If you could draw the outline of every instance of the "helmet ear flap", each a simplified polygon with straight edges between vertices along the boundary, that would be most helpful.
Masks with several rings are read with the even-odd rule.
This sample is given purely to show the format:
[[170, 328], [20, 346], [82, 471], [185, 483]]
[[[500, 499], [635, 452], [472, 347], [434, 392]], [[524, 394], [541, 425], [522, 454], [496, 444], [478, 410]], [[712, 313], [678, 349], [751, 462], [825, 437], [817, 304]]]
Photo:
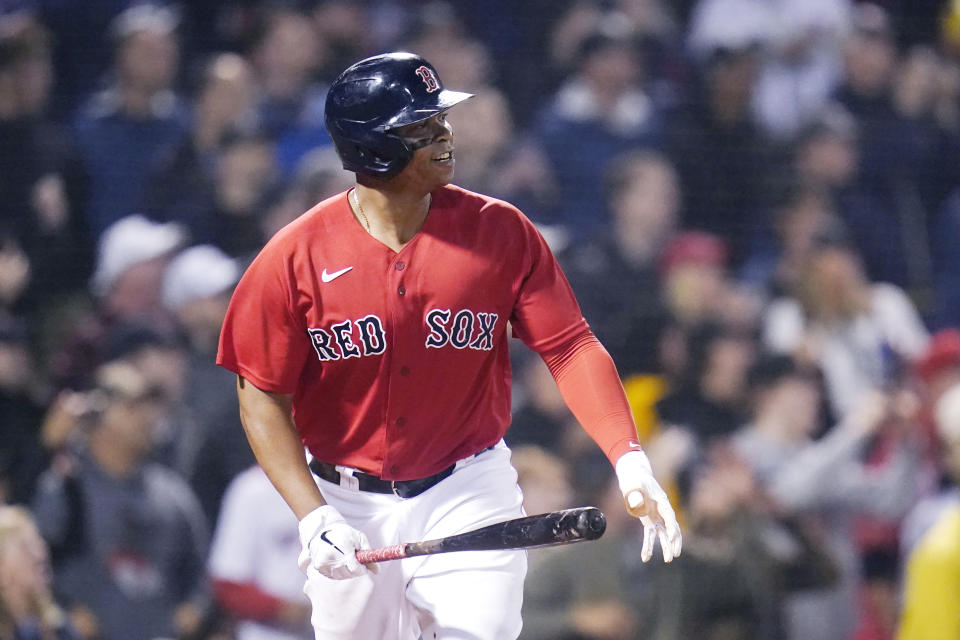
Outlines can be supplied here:
[[348, 142], [352, 152], [340, 153], [344, 168], [351, 171], [367, 173], [383, 178], [390, 178], [401, 172], [413, 157], [414, 151], [399, 136], [389, 133], [378, 136], [365, 136], [360, 140], [352, 140]]

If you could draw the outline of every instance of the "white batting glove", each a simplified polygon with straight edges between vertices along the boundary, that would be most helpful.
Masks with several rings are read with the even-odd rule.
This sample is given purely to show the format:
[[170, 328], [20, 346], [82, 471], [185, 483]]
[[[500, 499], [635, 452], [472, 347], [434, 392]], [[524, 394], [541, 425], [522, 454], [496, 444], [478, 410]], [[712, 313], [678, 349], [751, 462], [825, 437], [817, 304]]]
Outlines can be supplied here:
[[641, 561], [646, 562], [652, 558], [655, 542], [659, 539], [665, 562], [669, 563], [681, 553], [682, 539], [680, 528], [674, 511], [665, 492], [655, 478], [649, 460], [643, 451], [629, 451], [621, 456], [616, 462], [615, 469], [621, 491], [626, 502], [627, 510], [643, 524], [644, 532], [641, 554]]
[[369, 543], [365, 534], [347, 524], [343, 517], [332, 505], [322, 505], [306, 515], [299, 523], [299, 535], [302, 549], [298, 559], [299, 568], [305, 573], [311, 566], [324, 576], [334, 579], [345, 579], [360, 576], [368, 570], [366, 566], [360, 563], [356, 558], [355, 551], [360, 548], [369, 548]]

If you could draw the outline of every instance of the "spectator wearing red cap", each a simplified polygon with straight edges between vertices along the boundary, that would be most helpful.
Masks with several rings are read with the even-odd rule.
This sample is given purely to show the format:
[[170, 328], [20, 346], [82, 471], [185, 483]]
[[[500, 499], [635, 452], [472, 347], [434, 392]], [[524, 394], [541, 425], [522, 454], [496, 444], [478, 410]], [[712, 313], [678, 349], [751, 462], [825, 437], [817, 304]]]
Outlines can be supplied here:
[[681, 325], [690, 326], [713, 320], [740, 326], [753, 324], [758, 307], [755, 300], [727, 276], [728, 247], [725, 242], [715, 235], [699, 231], [686, 231], [676, 235], [667, 246], [662, 255], [659, 263], [667, 307], [674, 319]]
[[725, 287], [725, 271], [726, 249], [722, 241], [715, 236], [700, 232], [685, 232], [676, 236], [667, 246], [660, 260], [661, 275], [667, 305], [675, 320], [684, 325], [694, 325], [717, 313], [716, 303]]

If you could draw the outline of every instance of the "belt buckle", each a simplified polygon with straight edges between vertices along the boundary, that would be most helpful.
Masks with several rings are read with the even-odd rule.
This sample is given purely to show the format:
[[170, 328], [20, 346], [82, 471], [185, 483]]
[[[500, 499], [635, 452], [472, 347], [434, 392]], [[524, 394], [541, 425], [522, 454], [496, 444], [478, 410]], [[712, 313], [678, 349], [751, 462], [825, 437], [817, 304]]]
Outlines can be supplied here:
[[398, 490], [397, 481], [391, 479], [390, 486], [392, 491], [395, 496], [402, 499], [406, 499], [408, 497], [401, 494]]

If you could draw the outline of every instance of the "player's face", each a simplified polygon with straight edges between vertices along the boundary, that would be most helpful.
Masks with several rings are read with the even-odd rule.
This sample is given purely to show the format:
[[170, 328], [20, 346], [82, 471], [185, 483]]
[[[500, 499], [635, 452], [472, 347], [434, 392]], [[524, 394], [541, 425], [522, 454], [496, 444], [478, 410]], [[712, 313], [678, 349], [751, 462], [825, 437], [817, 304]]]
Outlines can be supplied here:
[[406, 179], [424, 186], [429, 190], [447, 184], [453, 179], [455, 164], [452, 125], [447, 121], [446, 113], [440, 113], [424, 121], [399, 128], [396, 133], [416, 150], [412, 159], [401, 175]]

